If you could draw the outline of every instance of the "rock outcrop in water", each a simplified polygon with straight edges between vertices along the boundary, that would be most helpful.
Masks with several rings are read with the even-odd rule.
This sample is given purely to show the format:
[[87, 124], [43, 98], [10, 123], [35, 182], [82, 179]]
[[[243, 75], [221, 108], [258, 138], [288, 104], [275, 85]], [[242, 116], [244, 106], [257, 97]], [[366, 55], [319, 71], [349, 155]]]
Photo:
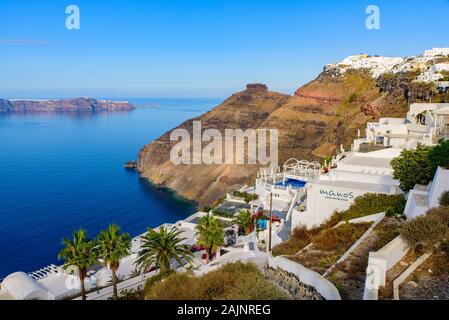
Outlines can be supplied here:
[[49, 111], [62, 112], [72, 111], [81, 112], [112, 111], [129, 111], [135, 109], [133, 105], [126, 101], [120, 102], [122, 101], [99, 100], [91, 98], [82, 97], [82, 98], [63, 99], [53, 100], [6, 100], [0, 99], [0, 111], [13, 112]]

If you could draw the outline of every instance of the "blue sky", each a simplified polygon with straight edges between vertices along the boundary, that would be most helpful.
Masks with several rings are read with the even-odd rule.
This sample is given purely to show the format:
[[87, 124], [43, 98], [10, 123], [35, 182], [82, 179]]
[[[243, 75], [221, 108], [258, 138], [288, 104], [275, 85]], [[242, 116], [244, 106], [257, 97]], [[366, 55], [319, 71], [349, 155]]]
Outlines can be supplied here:
[[[364, 52], [392, 56], [418, 55], [425, 49], [438, 46], [449, 46], [449, 0], [373, 0], [369, 1], [345, 0], [285, 0], [271, 1], [201, 0], [94, 1], [74, 0], [28, 1], [0, 1], [0, 97], [59, 97], [66, 96], [147, 97], [184, 96], [223, 97], [240, 90], [249, 82], [264, 82], [274, 91], [293, 93], [296, 88], [314, 78], [326, 63], [340, 60], [348, 55]], [[81, 30], [68, 31], [65, 27], [65, 7], [71, 4], [79, 5], [81, 13]], [[378, 5], [381, 15], [381, 30], [369, 30], [365, 28], [365, 8], [371, 4]]]

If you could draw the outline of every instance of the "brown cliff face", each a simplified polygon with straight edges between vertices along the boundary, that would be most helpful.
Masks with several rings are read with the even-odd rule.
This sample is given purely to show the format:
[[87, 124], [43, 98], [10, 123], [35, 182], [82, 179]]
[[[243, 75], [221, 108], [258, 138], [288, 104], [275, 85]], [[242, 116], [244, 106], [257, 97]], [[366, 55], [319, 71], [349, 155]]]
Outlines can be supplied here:
[[[170, 160], [170, 151], [176, 142], [170, 142], [170, 131], [143, 148], [139, 155], [139, 170], [142, 176], [148, 178], [155, 183], [175, 190], [182, 196], [196, 201], [201, 205], [206, 205], [222, 196], [229, 186], [248, 183], [256, 176], [257, 170], [256, 165], [203, 165], [174, 165]], [[202, 130], [213, 128], [217, 129], [224, 135], [224, 129], [255, 129], [260, 128], [271, 114], [287, 102], [289, 96], [272, 92], [262, 85], [250, 85], [246, 90], [233, 95], [211, 111], [195, 119], [188, 120], [176, 128], [186, 128], [192, 135], [192, 121], [201, 120]]]
[[[260, 128], [279, 129], [279, 165], [293, 157], [300, 159], [321, 160], [336, 153], [342, 143], [348, 149], [360, 128], [362, 135], [367, 121], [374, 121], [382, 116], [405, 116], [407, 106], [402, 94], [396, 95], [381, 92], [375, 81], [363, 71], [349, 72], [341, 76], [325, 73], [320, 74], [318, 78], [298, 89], [293, 97], [271, 92], [262, 84], [249, 85], [246, 90], [232, 96], [210, 112], [196, 119], [189, 120], [178, 127], [187, 129], [192, 133], [192, 120], [202, 120], [202, 129], [216, 128], [221, 131], [227, 128], [237, 129]], [[210, 203], [226, 193], [226, 189], [232, 185], [253, 182], [258, 169], [256, 165], [187, 165], [175, 166], [169, 161], [170, 151], [174, 144], [169, 141], [170, 131], [141, 150], [139, 157], [139, 170], [143, 176], [160, 185], [174, 189], [182, 196], [196, 201], [202, 206]]]

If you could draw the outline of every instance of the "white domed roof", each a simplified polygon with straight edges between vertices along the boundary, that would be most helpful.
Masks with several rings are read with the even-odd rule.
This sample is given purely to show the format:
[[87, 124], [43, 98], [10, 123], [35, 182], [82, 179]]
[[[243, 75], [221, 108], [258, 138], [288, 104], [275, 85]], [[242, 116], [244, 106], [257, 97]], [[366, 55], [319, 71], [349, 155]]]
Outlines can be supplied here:
[[2, 289], [7, 291], [10, 296], [16, 300], [35, 300], [48, 299], [48, 291], [36, 282], [36, 281], [26, 274], [22, 272], [16, 272], [6, 277], [2, 283]]

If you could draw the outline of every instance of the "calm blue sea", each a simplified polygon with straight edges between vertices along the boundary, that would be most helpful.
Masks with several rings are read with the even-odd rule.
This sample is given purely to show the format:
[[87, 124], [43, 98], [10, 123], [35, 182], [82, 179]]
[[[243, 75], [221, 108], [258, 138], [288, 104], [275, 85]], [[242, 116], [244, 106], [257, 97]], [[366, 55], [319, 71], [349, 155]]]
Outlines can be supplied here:
[[62, 238], [70, 235], [74, 228], [84, 226], [92, 237], [110, 223], [117, 223], [127, 232], [134, 236], [144, 232], [149, 227], [154, 227], [166, 222], [175, 222], [194, 212], [195, 206], [169, 191], [155, 188], [135, 172], [123, 170], [123, 165], [127, 160], [136, 159], [139, 149], [171, 128], [190, 118], [195, 117], [219, 104], [220, 99], [125, 99], [137, 105], [146, 107], [130, 112], [100, 113], [52, 113], [0, 114], [0, 279], [15, 271], [29, 272], [52, 263], [58, 263], [57, 256]]

